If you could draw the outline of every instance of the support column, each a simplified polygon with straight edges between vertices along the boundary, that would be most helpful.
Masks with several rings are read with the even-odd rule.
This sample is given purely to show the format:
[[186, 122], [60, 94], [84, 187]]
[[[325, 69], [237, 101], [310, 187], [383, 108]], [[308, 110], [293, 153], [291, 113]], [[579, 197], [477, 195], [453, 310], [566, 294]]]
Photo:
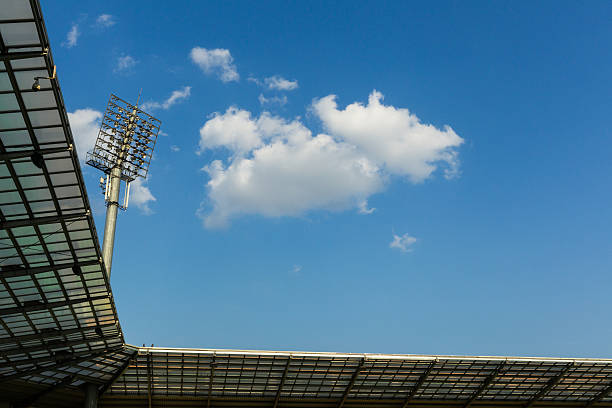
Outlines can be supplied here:
[[120, 188], [121, 167], [120, 164], [112, 169], [109, 177], [110, 179], [109, 195], [107, 203], [107, 209], [104, 233], [102, 251], [103, 258], [107, 271], [107, 275], [110, 280], [116, 224], [119, 202], [118, 204]]
[[91, 383], [87, 383], [85, 388], [86, 394], [84, 406], [84, 408], [97, 408], [98, 400], [98, 390], [96, 385]]

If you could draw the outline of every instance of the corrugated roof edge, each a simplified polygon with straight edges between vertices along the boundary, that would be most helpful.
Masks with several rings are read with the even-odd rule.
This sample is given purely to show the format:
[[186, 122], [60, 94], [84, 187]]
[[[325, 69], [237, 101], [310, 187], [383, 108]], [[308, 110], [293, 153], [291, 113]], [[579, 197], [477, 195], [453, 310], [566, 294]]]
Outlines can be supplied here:
[[126, 344], [126, 349], [137, 350], [138, 352], [155, 353], [209, 354], [250, 355], [271, 356], [304, 357], [352, 358], [371, 360], [419, 360], [434, 361], [439, 360], [506, 361], [529, 362], [602, 363], [608, 364], [612, 363], [612, 359], [590, 358], [566, 358], [544, 357], [497, 356], [473, 356], [451, 355], [388, 354], [376, 353], [349, 353], [327, 352], [287, 351], [220, 349], [178, 348], [152, 347], [142, 347]]

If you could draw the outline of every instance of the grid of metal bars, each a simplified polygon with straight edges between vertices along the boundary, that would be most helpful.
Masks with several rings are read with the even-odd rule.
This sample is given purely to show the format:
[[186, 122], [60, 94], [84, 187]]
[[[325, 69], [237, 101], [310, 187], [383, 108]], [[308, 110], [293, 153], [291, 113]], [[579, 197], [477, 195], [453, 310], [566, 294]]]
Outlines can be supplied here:
[[85, 382], [91, 382], [102, 386], [111, 380], [128, 359], [110, 288], [101, 259], [98, 241], [58, 81], [54, 79], [41, 79], [39, 92], [32, 89], [34, 77], [51, 77], [54, 66], [39, 4], [34, 0], [3, 0], [0, 9], [0, 389], [21, 381], [52, 387], [59, 384], [66, 387], [76, 387]]
[[612, 384], [612, 360], [531, 359], [525, 358], [420, 356], [317, 353], [299, 353], [214, 350], [138, 348], [138, 352], [125, 371], [109, 389], [102, 400], [108, 406], [136, 398], [171, 401], [190, 399], [201, 405], [206, 400], [218, 405], [226, 401], [245, 404], [263, 402], [272, 407], [285, 405], [298, 401], [306, 401], [310, 406], [327, 405], [340, 406], [355, 404], [358, 400], [360, 406], [405, 406], [437, 403], [441, 405], [464, 406], [498, 403], [520, 406], [542, 405], [560, 403], [576, 406], [588, 406], [597, 399], [599, 406], [612, 406], [612, 395], [601, 396]]
[[101, 127], [93, 151], [87, 154], [87, 163], [107, 174], [119, 163], [121, 167], [121, 178], [131, 182], [137, 177], [146, 178], [160, 128], [161, 122], [137, 107], [123, 100], [115, 95], [111, 94], [107, 107], [103, 117]]

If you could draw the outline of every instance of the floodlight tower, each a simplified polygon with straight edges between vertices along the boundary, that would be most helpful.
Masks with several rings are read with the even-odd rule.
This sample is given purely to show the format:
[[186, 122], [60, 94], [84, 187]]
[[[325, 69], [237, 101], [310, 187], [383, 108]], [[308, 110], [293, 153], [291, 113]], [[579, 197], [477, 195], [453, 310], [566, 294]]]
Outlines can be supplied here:
[[[87, 163], [106, 174], [106, 179], [102, 176], [99, 183], [103, 190], [107, 209], [102, 250], [103, 257], [109, 279], [111, 274], [114, 239], [118, 209], [126, 210], [128, 206], [130, 183], [138, 177], [146, 178], [149, 166], [160, 128], [162, 122], [138, 108], [138, 104], [132, 105], [111, 93], [94, 148], [87, 155]], [[122, 179], [125, 182], [123, 204], [119, 204], [119, 199]]]

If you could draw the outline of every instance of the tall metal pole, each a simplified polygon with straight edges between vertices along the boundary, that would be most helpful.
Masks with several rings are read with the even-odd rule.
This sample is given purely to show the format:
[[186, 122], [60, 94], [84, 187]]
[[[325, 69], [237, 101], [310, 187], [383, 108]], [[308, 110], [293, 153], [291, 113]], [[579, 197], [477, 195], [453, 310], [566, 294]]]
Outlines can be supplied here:
[[130, 146], [130, 141], [133, 134], [135, 125], [137, 108], [134, 108], [130, 115], [127, 130], [124, 135], [120, 152], [116, 165], [112, 168], [109, 179], [110, 187], [108, 200], [102, 251], [103, 257], [107, 270], [107, 275], [110, 280], [111, 275], [112, 261], [117, 217], [119, 205], [119, 197], [122, 169], [122, 165]]
[[112, 261], [113, 254], [115, 233], [119, 202], [118, 203], [119, 198], [121, 175], [121, 169], [120, 165], [116, 165], [111, 171], [108, 182], [110, 183], [105, 225], [102, 250], [103, 259], [107, 270], [107, 275], [110, 280]]
[[85, 390], [86, 394], [85, 399], [84, 408], [97, 408], [98, 400], [98, 389], [96, 385], [91, 383], [87, 383], [86, 386]]

